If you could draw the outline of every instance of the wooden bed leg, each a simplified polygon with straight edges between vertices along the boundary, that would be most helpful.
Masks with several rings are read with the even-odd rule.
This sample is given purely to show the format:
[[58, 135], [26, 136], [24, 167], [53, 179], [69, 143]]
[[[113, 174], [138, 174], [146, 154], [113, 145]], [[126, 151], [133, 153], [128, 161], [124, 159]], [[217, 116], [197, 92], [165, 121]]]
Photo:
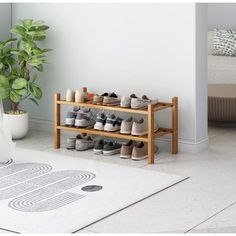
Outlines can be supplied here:
[[173, 97], [172, 100], [173, 105], [172, 110], [172, 131], [173, 129], [172, 134], [172, 154], [177, 154], [178, 152], [178, 97]]
[[154, 105], [150, 104], [148, 106], [148, 164], [154, 164], [154, 111], [153, 106]]
[[58, 103], [56, 102], [60, 100], [60, 94], [58, 93], [56, 93], [54, 99], [55, 104], [54, 105], [54, 147], [55, 149], [59, 149], [61, 145], [61, 130], [56, 127], [61, 125], [60, 124], [61, 120], [60, 121], [61, 115], [61, 109], [60, 104], [56, 104]]

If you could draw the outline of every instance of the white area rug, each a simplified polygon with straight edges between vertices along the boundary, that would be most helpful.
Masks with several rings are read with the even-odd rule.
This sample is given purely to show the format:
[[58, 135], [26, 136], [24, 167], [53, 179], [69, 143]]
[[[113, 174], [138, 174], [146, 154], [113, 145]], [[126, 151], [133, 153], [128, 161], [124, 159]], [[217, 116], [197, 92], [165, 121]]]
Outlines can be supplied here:
[[[0, 166], [0, 228], [16, 232], [25, 233], [69, 233], [74, 232], [151, 195], [167, 188], [187, 178], [183, 177], [150, 171], [137, 168], [126, 167], [114, 164], [103, 163], [95, 161], [76, 158], [36, 151], [17, 149], [17, 157], [14, 163], [7, 166]], [[83, 155], [87, 155], [85, 151]]]

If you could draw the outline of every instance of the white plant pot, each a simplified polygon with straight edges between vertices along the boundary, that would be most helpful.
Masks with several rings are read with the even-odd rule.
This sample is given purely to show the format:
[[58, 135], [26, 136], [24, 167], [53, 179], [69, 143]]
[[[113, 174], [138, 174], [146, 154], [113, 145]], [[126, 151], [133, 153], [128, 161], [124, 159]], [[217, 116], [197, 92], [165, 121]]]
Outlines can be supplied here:
[[12, 136], [12, 139], [20, 139], [24, 138], [28, 131], [28, 113], [18, 114], [16, 115], [12, 114], [8, 114], [4, 113], [3, 116], [3, 124], [10, 132]]

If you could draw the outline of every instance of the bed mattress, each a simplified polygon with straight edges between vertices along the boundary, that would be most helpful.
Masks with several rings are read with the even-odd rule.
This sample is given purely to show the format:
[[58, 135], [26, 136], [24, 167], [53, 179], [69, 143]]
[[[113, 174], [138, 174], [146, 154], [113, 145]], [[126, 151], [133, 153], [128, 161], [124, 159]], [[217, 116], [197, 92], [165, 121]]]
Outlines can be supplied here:
[[236, 86], [236, 57], [216, 56], [212, 55], [208, 55], [208, 83], [211, 84], [235, 84]]

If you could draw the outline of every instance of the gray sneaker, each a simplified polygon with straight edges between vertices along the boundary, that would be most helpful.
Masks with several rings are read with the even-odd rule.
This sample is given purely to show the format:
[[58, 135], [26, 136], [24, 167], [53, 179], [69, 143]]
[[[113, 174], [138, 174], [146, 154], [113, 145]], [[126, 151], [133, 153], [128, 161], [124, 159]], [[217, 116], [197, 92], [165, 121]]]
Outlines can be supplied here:
[[156, 100], [151, 100], [145, 95], [143, 95], [142, 98], [132, 98], [131, 101], [131, 108], [136, 109], [144, 108], [148, 106], [150, 104], [154, 104], [154, 105], [158, 103], [158, 102], [157, 98]]
[[103, 105], [118, 105], [120, 104], [120, 100], [116, 94], [114, 93], [110, 93], [112, 94], [108, 94], [108, 96], [104, 96], [103, 103]]
[[94, 117], [90, 110], [91, 109], [82, 109], [84, 110], [80, 110], [77, 114], [75, 121], [75, 127], [82, 127], [82, 128], [93, 126], [95, 123]]
[[87, 136], [82, 139], [78, 139], [76, 140], [75, 149], [78, 151], [84, 151], [90, 149], [94, 147], [94, 142], [90, 136]]
[[105, 144], [103, 148], [103, 155], [110, 156], [110, 155], [114, 155], [120, 153], [121, 149], [121, 144], [120, 144], [116, 142], [110, 142], [106, 144]]
[[76, 138], [68, 138], [66, 144], [66, 149], [70, 150], [75, 149]]
[[74, 112], [67, 112], [67, 115], [65, 121], [65, 125], [71, 127], [75, 125], [75, 121], [76, 115], [78, 113]]

